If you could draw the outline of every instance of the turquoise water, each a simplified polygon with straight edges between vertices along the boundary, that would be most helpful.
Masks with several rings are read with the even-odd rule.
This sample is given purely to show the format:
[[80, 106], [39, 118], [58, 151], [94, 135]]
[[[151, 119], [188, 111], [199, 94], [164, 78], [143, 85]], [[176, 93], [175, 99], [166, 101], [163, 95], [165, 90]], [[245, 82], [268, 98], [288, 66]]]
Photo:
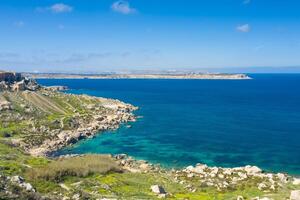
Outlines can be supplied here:
[[43, 85], [65, 85], [69, 87], [71, 93], [92, 95], [119, 99], [140, 107], [136, 114], [144, 117], [132, 124], [132, 128], [123, 127], [116, 131], [102, 134], [92, 139], [82, 141], [71, 147], [65, 148], [55, 154], [84, 153], [126, 153], [139, 159], [143, 159], [169, 167], [181, 167], [198, 163], [205, 163], [211, 166], [236, 167], [249, 164], [258, 166], [268, 171], [279, 171], [300, 175], [300, 75], [269, 75], [251, 75], [254, 80], [115, 80], [38, 80]]

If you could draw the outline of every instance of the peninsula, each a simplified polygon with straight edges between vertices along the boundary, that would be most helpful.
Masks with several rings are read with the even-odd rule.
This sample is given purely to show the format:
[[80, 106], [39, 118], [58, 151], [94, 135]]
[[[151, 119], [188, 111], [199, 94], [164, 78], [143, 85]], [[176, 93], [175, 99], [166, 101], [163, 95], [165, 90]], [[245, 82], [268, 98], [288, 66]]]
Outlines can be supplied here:
[[257, 200], [281, 200], [285, 199], [300, 200], [300, 179], [287, 174], [266, 172], [255, 166], [248, 166], [232, 168], [211, 167], [204, 164], [198, 164], [181, 169], [166, 169], [142, 160], [137, 160], [125, 154], [115, 155], [68, 155], [55, 158], [50, 156], [52, 152], [83, 139], [88, 138], [107, 130], [116, 129], [122, 124], [136, 121], [134, 113], [137, 107], [117, 100], [81, 95], [68, 94], [58, 91], [65, 87], [45, 87], [40, 85], [33, 79], [24, 77], [22, 74], [9, 72], [0, 72], [0, 199], [60, 199], [67, 200], [96, 199], [156, 199], [160, 198], [171, 199], [205, 199], [209, 200], [218, 199], [246, 200], [250, 199]]
[[199, 79], [226, 80], [246, 80], [251, 79], [250, 77], [245, 74], [220, 74], [198, 73], [123, 73], [119, 73], [97, 74], [80, 74], [60, 73], [26, 73], [26, 75], [32, 78], [39, 79]]

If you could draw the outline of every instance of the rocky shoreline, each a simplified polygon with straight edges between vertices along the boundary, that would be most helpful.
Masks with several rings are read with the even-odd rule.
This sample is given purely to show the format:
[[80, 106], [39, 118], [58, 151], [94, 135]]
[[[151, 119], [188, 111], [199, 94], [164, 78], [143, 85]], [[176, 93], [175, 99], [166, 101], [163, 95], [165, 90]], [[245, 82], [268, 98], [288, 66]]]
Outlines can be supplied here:
[[[131, 122], [137, 120], [133, 113], [138, 108], [132, 105], [124, 103], [118, 100], [87, 96], [88, 95], [75, 95], [58, 92], [67, 89], [67, 87], [61, 86], [57, 86], [45, 87], [40, 85], [34, 80], [24, 77], [20, 73], [1, 72], [0, 81], [0, 109], [3, 113], [0, 113], [1, 120], [8, 125], [15, 121], [20, 121], [26, 127], [22, 131], [31, 136], [26, 140], [23, 138], [12, 139], [13, 144], [20, 146], [27, 152], [34, 156], [46, 156], [57, 150], [67, 146], [73, 144], [82, 139], [94, 137], [97, 134], [104, 131], [117, 129], [123, 123]], [[39, 136], [41, 132], [45, 137], [39, 138], [38, 143], [35, 136]]]
[[[131, 173], [150, 173], [163, 174], [169, 177], [176, 183], [182, 185], [191, 193], [197, 192], [199, 185], [202, 187], [212, 187], [221, 192], [228, 190], [234, 190], [247, 183], [252, 183], [254, 187], [266, 194], [277, 191], [281, 188], [288, 184], [296, 186], [300, 186], [300, 179], [283, 173], [268, 173], [257, 167], [248, 165], [243, 167], [228, 168], [216, 167], [210, 167], [205, 164], [201, 164], [199, 163], [194, 166], [189, 166], [182, 169], [166, 169], [158, 165], [152, 164], [144, 160], [137, 160], [132, 157], [125, 154], [120, 154], [116, 155], [108, 155], [115, 160], [122, 169]], [[156, 194], [158, 198], [163, 198], [172, 197], [173, 195], [160, 185], [152, 185], [150, 189], [154, 193]], [[299, 200], [300, 196], [300, 190], [292, 190], [290, 193], [290, 198], [286, 200]], [[85, 155], [73, 154], [59, 156], [57, 159], [66, 159], [72, 157], [80, 157]], [[274, 199], [267, 196], [261, 197], [257, 196], [250, 199], [253, 200], [272, 200]], [[241, 195], [237, 196], [237, 200], [244, 200], [245, 198]]]
[[[17, 76], [18, 80], [13, 80], [13, 76], [9, 76], [8, 81], [2, 81], [2, 85], [5, 89], [0, 92], [0, 110], [1, 128], [6, 131], [3, 135], [11, 142], [12, 146], [18, 146], [35, 158], [49, 159], [49, 156], [54, 152], [69, 145], [74, 144], [80, 140], [93, 137], [98, 134], [104, 131], [117, 129], [121, 124], [136, 121], [136, 116], [132, 113], [138, 108], [132, 105], [117, 100], [81, 95], [69, 94], [58, 92], [67, 88], [59, 86], [49, 88], [38, 85], [36, 82], [29, 79], [23, 79]], [[230, 191], [239, 191], [247, 187], [261, 192], [259, 196], [251, 196], [250, 200], [274, 200], [270, 194], [275, 194], [279, 191], [286, 191], [283, 199], [294, 200], [300, 200], [300, 179], [281, 173], [268, 173], [255, 166], [249, 166], [230, 168], [214, 167], [210, 167], [204, 164], [198, 164], [181, 169], [166, 169], [143, 160], [137, 160], [125, 154], [108, 156], [118, 165], [120, 171], [133, 175], [136, 174], [148, 176], [155, 176], [179, 187], [191, 194], [196, 194], [207, 188], [212, 188], [221, 194]], [[15, 185], [30, 193], [36, 194], [35, 188], [23, 178], [19, 176], [0, 176], [0, 184]], [[158, 198], [176, 198], [175, 194], [162, 185], [158, 183], [148, 188], [150, 192]], [[65, 155], [58, 157], [50, 158], [54, 162], [61, 160], [66, 160], [76, 157], [84, 157], [87, 155]], [[235, 199], [240, 200], [250, 199], [241, 194], [235, 196]], [[63, 189], [69, 190], [65, 184], [58, 183]], [[80, 199], [80, 194], [71, 194], [75, 196], [73, 199]], [[15, 85], [23, 85], [16, 90], [12, 89]], [[110, 192], [110, 185], [107, 190]], [[20, 138], [19, 132], [22, 133]]]
[[[137, 118], [131, 113], [138, 108], [129, 104], [125, 104], [119, 101], [112, 101], [113, 104], [103, 106], [106, 107], [106, 106], [110, 109], [113, 110], [114, 114], [102, 115], [95, 115], [92, 120], [88, 123], [78, 123], [79, 127], [73, 130], [66, 130], [68, 131], [60, 130], [61, 131], [55, 130], [58, 132], [54, 138], [48, 139], [43, 142], [43, 144], [38, 147], [24, 148], [26, 152], [27, 152], [34, 156], [48, 156], [52, 153], [60, 149], [73, 144], [83, 139], [91, 138], [102, 132], [109, 130], [114, 130], [119, 128], [122, 123], [134, 122]], [[90, 108], [97, 110], [96, 106]], [[50, 133], [52, 131], [48, 130]]]

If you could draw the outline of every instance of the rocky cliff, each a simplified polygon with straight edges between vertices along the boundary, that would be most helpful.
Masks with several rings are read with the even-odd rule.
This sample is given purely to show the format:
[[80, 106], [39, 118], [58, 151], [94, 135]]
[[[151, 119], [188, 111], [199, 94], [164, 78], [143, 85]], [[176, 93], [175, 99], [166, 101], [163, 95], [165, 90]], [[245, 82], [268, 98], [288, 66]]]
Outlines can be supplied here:
[[19, 73], [9, 72], [0, 72], [0, 92], [3, 91], [23, 91], [27, 90], [34, 91], [40, 88], [40, 86], [32, 79], [27, 78], [22, 76], [23, 75]]

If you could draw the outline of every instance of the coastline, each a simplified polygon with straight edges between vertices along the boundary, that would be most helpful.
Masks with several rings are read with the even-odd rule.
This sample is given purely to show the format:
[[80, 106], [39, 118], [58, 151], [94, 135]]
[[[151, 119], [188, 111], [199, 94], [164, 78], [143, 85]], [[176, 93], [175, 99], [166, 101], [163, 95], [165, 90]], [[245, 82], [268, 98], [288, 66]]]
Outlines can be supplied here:
[[[130, 122], [134, 122], [136, 119], [132, 112], [138, 109], [132, 105], [124, 103], [118, 100], [107, 99], [103, 98], [98, 99], [110, 101], [110, 104], [103, 106], [113, 110], [115, 114], [101, 115], [102, 116], [97, 115], [93, 116], [93, 120], [88, 123], [81, 123], [77, 129], [64, 131], [65, 130], [60, 130], [55, 139], [53, 138], [49, 140], [45, 140], [41, 146], [33, 148], [25, 150], [33, 156], [47, 156], [58, 150], [70, 145], [74, 144], [80, 140], [91, 138], [105, 131], [118, 129], [121, 124]], [[98, 97], [89, 97], [85, 96], [85, 98], [93, 98], [97, 99]], [[92, 107], [93, 110], [97, 110], [97, 107]]]
[[39, 73], [41, 74], [35, 73], [26, 73], [26, 76], [36, 79], [179, 79], [186, 80], [190, 79], [199, 80], [247, 80], [252, 79], [252, 78], [245, 74], [97, 74], [93, 75], [87, 74], [63, 74]]
[[[26, 84], [22, 87], [18, 87], [19, 91], [6, 91], [0, 94], [7, 102], [2, 105], [1, 119], [9, 119], [14, 123], [26, 121], [18, 127], [14, 126], [8, 128], [18, 128], [12, 132], [20, 131], [25, 135], [7, 136], [3, 145], [7, 145], [14, 147], [18, 146], [30, 155], [21, 156], [29, 156], [28, 160], [44, 160], [42, 161], [27, 161], [20, 165], [22, 170], [17, 170], [13, 175], [32, 170], [32, 174], [23, 173], [27, 180], [33, 181], [33, 186], [18, 175], [11, 178], [5, 174], [5, 181], [9, 181], [9, 184], [16, 184], [29, 192], [34, 193], [42, 188], [35, 180], [51, 182], [64, 190], [64, 195], [70, 198], [79, 200], [82, 194], [78, 192], [77, 184], [85, 187], [81, 182], [88, 181], [87, 185], [97, 185], [98, 179], [104, 177], [111, 181], [111, 173], [96, 175], [96, 179], [92, 176], [77, 175], [74, 171], [70, 173], [63, 168], [69, 166], [77, 159], [88, 160], [85, 162], [100, 162], [102, 167], [101, 155], [95, 155], [92, 161], [87, 159], [92, 156], [88, 154], [80, 155], [66, 155], [58, 157], [49, 157], [50, 153], [69, 145], [74, 144], [80, 140], [92, 137], [104, 131], [119, 128], [120, 124], [137, 120], [133, 113], [138, 108], [130, 104], [125, 103], [118, 100], [82, 95], [68, 94], [57, 91], [65, 88], [60, 86], [47, 88], [42, 86], [32, 87], [36, 85], [31, 80], [30, 87], [36, 90], [29, 90]], [[105, 186], [105, 190], [114, 197], [121, 195], [132, 195], [127, 189], [122, 193], [116, 193], [110, 188], [128, 187], [132, 182], [128, 183], [121, 179], [124, 175], [126, 180], [131, 178], [136, 179], [142, 184], [147, 183], [143, 189], [145, 195], [150, 195], [150, 199], [164, 198], [179, 199], [193, 195], [198, 199], [208, 190], [215, 194], [228, 194], [240, 200], [249, 197], [262, 196], [264, 200], [269, 199], [282, 199], [300, 188], [300, 180], [290, 175], [281, 173], [268, 173], [255, 166], [236, 167], [232, 168], [212, 167], [200, 163], [180, 169], [167, 169], [143, 160], [137, 160], [124, 154], [109, 155], [105, 158], [114, 163], [113, 180], [121, 180], [117, 185], [111, 184]], [[64, 179], [52, 182], [48, 179], [53, 170], [61, 170], [53, 177], [65, 177], [68, 181], [64, 182]], [[57, 168], [47, 168], [49, 163], [65, 163]], [[96, 200], [99, 195], [95, 190], [87, 195], [94, 196]], [[93, 164], [84, 166], [89, 170], [93, 169]], [[21, 85], [15, 82], [13, 87], [5, 87], [9, 89]], [[141, 192], [138, 187], [133, 189], [137, 193]], [[152, 176], [156, 178], [148, 182], [146, 181]], [[42, 174], [40, 179], [36, 174]], [[75, 194], [79, 198], [72, 198]], [[151, 185], [151, 193], [148, 192]], [[181, 192], [177, 192], [179, 187]]]

